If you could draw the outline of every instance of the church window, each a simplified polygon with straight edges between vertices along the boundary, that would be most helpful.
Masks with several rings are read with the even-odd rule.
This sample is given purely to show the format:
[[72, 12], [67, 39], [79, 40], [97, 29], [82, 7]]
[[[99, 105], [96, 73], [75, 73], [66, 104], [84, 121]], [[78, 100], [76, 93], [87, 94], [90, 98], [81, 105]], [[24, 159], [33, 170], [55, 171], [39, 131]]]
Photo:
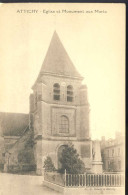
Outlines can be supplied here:
[[72, 102], [73, 100], [73, 88], [70, 84], [68, 87], [67, 85], [67, 100], [68, 102]]
[[56, 82], [53, 86], [53, 99], [56, 100], [60, 100], [60, 85], [57, 83]]
[[62, 133], [68, 133], [69, 131], [69, 120], [67, 116], [62, 115], [60, 118], [59, 128], [59, 132]]

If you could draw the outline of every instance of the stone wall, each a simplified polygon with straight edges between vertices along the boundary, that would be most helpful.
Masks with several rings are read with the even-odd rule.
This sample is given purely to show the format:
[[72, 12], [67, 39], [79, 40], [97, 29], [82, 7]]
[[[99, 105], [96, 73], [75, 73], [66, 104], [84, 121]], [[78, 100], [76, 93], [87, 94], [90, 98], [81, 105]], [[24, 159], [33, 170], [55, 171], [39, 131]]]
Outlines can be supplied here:
[[30, 165], [35, 164], [35, 162], [34, 157], [32, 143], [33, 145], [32, 136], [32, 132], [28, 127], [25, 132], [19, 139], [5, 154], [5, 159], [4, 170], [7, 172], [9, 168], [9, 167], [14, 166], [19, 166], [19, 168], [21, 164], [29, 164], [27, 165], [32, 164]]
[[[77, 79], [70, 77], [50, 75], [44, 75], [40, 76], [40, 81], [35, 84], [33, 88], [33, 94], [34, 98], [33, 107], [33, 117], [34, 135], [35, 143], [34, 150], [37, 167], [37, 172], [41, 172], [43, 169], [43, 163], [48, 154], [52, 159], [56, 168], [58, 168], [58, 155], [57, 153], [58, 147], [68, 142], [68, 141], [72, 141], [74, 145], [82, 159], [85, 163], [85, 166], [89, 169], [91, 168], [92, 150], [92, 145], [90, 140], [89, 129], [89, 107], [87, 95], [87, 87], [81, 84], [82, 78]], [[60, 122], [62, 116], [67, 117], [68, 123], [68, 131], [63, 133], [60, 129]], [[59, 90], [60, 99], [55, 101], [54, 97], [54, 86], [55, 82], [59, 84]], [[73, 101], [67, 101], [67, 88], [69, 85], [72, 86], [73, 92]]]
[[[80, 157], [83, 161], [85, 163], [85, 167], [88, 169], [91, 169], [92, 163], [91, 165], [92, 159], [92, 145], [91, 141], [84, 142], [83, 140], [83, 142], [75, 141], [69, 142], [71, 141], [63, 140], [64, 141], [60, 140], [43, 140], [42, 143], [42, 158], [43, 156], [42, 163], [42, 168], [43, 166], [44, 161], [48, 155], [49, 156], [51, 157], [54, 164], [57, 169], [58, 169], [58, 150], [60, 146], [64, 145], [68, 145], [72, 143], [80, 156]], [[87, 152], [85, 155], [86, 150]], [[83, 153], [81, 152], [84, 152], [84, 156]], [[83, 148], [83, 151], [82, 150]]]

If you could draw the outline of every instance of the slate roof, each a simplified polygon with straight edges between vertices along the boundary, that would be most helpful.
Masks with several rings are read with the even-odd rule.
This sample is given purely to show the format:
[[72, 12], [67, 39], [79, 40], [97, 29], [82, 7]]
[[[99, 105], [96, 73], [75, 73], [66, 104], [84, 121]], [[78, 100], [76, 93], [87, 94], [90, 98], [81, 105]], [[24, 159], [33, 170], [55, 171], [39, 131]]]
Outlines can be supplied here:
[[8, 113], [0, 112], [0, 133], [5, 136], [21, 136], [24, 132], [25, 128], [28, 126], [29, 122], [29, 116], [28, 114], [16, 113]]
[[[49, 73], [57, 75], [61, 75], [65, 76], [74, 77], [82, 78], [81, 76], [76, 69], [68, 55], [59, 38], [57, 33], [55, 31], [51, 40], [51, 42], [46, 55], [42, 66], [39, 75], [41, 74], [45, 73]], [[39, 78], [39, 76], [38, 75], [38, 80]]]

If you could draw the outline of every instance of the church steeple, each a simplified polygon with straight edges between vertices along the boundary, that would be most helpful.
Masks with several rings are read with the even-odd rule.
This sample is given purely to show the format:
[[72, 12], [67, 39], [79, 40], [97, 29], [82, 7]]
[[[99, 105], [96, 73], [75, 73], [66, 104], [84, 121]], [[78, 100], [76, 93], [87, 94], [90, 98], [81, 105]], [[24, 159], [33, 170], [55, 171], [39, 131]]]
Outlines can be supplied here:
[[45, 58], [41, 69], [41, 73], [46, 72], [56, 74], [67, 76], [76, 77], [80, 77], [80, 75], [77, 71], [69, 57], [58, 36], [57, 32], [55, 31], [54, 33], [49, 47]]
[[[62, 153], [62, 147], [59, 151], [60, 146], [67, 145], [71, 141], [78, 149], [80, 153], [81, 157], [85, 161], [85, 165], [87, 164], [87, 169], [89, 169], [91, 165], [91, 144], [89, 136], [89, 106], [87, 96], [87, 90], [86, 86], [83, 86], [82, 83], [83, 77], [79, 74], [68, 55], [58, 36], [55, 31], [50, 43], [46, 56], [43, 63], [37, 80], [33, 88], [33, 93], [31, 97], [31, 113], [35, 144], [34, 148], [37, 166], [37, 171], [41, 171], [44, 160], [47, 155], [51, 157], [55, 165], [56, 169], [60, 168], [59, 165], [59, 156], [61, 155], [60, 150]], [[86, 162], [87, 157], [87, 163]]]
[[[82, 79], [81, 75], [78, 72], [73, 64], [66, 51], [63, 45], [60, 40], [58, 35], [56, 31], [55, 31], [53, 35], [51, 40], [50, 45], [47, 52], [43, 63], [40, 71], [39, 75], [42, 74], [50, 74], [66, 76], [71, 77], [78, 77], [76, 78]], [[38, 77], [39, 79], [39, 76]]]

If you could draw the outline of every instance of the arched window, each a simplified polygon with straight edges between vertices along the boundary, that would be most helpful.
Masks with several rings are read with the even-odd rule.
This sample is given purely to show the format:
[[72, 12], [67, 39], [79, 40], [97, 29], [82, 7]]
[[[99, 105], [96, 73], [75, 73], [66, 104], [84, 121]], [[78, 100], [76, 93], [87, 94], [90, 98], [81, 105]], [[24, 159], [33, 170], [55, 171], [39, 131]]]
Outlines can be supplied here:
[[56, 100], [60, 100], [60, 85], [57, 83], [56, 82], [53, 86], [53, 99]]
[[67, 85], [67, 100], [68, 102], [72, 102], [73, 100], [73, 88], [70, 84], [68, 87]]
[[69, 131], [69, 120], [67, 116], [62, 115], [60, 118], [59, 128], [59, 132], [62, 133], [68, 133]]

